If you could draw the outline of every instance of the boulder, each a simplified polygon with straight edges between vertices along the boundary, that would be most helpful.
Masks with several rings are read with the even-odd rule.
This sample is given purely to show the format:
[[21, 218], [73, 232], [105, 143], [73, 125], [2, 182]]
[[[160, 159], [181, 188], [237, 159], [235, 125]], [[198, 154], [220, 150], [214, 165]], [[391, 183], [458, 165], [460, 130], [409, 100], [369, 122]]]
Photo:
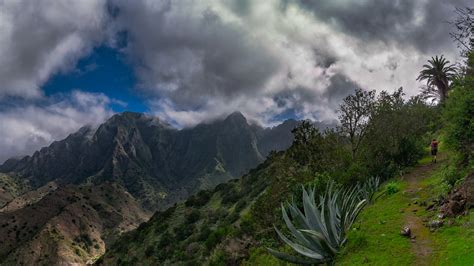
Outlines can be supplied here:
[[472, 172], [466, 176], [463, 183], [458, 187], [451, 192], [446, 200], [442, 204], [440, 209], [442, 215], [449, 217], [454, 217], [465, 214], [468, 209], [474, 207], [474, 172]]
[[441, 220], [436, 219], [431, 221], [428, 224], [429, 227], [433, 229], [437, 229], [443, 226], [444, 222], [445, 221]]
[[406, 226], [401, 230], [400, 235], [407, 237], [411, 237], [411, 229], [407, 226]]

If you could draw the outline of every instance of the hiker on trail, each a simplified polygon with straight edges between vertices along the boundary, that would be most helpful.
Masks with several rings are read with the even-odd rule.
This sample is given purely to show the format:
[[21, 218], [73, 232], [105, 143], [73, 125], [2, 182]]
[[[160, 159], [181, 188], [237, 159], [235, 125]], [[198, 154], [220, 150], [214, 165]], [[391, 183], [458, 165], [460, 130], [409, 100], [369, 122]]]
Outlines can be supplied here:
[[431, 148], [432, 162], [436, 163], [437, 156], [438, 144], [437, 140], [436, 139], [432, 139], [431, 144], [430, 143]]

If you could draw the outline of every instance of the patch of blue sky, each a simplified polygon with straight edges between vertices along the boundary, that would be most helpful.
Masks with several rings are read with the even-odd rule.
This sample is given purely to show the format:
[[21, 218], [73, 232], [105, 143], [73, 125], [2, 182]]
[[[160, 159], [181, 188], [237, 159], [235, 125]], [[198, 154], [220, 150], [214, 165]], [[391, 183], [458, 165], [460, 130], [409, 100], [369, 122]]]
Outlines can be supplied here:
[[114, 48], [106, 46], [99, 46], [93, 50], [91, 54], [79, 60], [74, 69], [68, 72], [60, 72], [51, 77], [43, 86], [42, 88], [46, 96], [53, 96], [56, 94], [61, 94], [70, 92], [76, 90], [95, 93], [102, 93], [112, 99], [110, 107], [116, 112], [130, 111], [139, 112], [147, 112], [149, 108], [145, 105], [143, 97], [139, 95], [135, 89], [134, 90], [137, 81], [132, 67], [127, 61], [124, 55]]

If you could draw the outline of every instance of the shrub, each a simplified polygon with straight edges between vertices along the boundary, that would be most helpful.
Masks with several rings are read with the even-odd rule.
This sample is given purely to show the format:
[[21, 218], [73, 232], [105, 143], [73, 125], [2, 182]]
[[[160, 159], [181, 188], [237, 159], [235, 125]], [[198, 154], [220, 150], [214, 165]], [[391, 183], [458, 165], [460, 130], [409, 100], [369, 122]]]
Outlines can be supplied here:
[[174, 231], [176, 240], [181, 241], [186, 239], [193, 233], [194, 227], [192, 224], [184, 224], [176, 228], [175, 229]]
[[243, 215], [240, 220], [240, 227], [242, 232], [248, 234], [254, 231], [255, 229], [253, 223], [252, 217], [251, 217], [250, 213], [247, 213]]
[[246, 207], [247, 203], [245, 199], [242, 199], [238, 201], [235, 206], [234, 211], [238, 213]]
[[155, 249], [153, 245], [148, 246], [145, 250], [145, 252], [144, 252], [146, 257], [151, 257], [154, 253]]
[[441, 173], [443, 181], [450, 187], [451, 187], [455, 186], [457, 182], [463, 178], [463, 171], [459, 171], [456, 166], [455, 163], [451, 163], [444, 168], [442, 169]]
[[230, 231], [231, 230], [227, 227], [220, 227], [213, 231], [211, 232], [205, 242], [205, 245], [208, 250], [210, 250], [216, 246]]
[[240, 196], [240, 195], [234, 186], [232, 186], [229, 190], [221, 192], [222, 198], [222, 204], [227, 204], [234, 203], [239, 200]]
[[226, 223], [227, 221], [230, 225], [231, 224], [238, 220], [240, 216], [239, 212], [233, 212], [233, 213], [227, 216], [226, 219]]
[[392, 181], [388, 183], [385, 188], [388, 195], [391, 195], [397, 193], [399, 190], [400, 192], [400, 184], [397, 182]]
[[472, 69], [474, 69], [474, 53], [471, 53], [468, 63], [468, 67], [471, 71], [465, 78], [456, 82], [452, 89], [443, 111], [443, 117], [445, 122], [446, 140], [447, 143], [461, 154], [465, 163], [466, 163], [474, 157], [474, 75]]
[[209, 225], [204, 225], [201, 229], [198, 237], [198, 241], [205, 241], [209, 236], [211, 232], [211, 231], [208, 226]]
[[189, 212], [186, 216], [186, 223], [190, 224], [194, 223], [199, 220], [200, 216], [200, 214], [199, 210], [193, 209], [193, 210]]
[[217, 250], [219, 251], [214, 252], [210, 258], [209, 261], [209, 265], [212, 266], [217, 266], [228, 265], [226, 258], [228, 258], [228, 256], [221, 250]]
[[166, 231], [166, 232], [162, 234], [158, 243], [158, 246], [156, 246], [160, 249], [162, 249], [169, 245], [173, 240], [172, 236], [170, 235], [168, 231]]
[[190, 207], [199, 207], [203, 206], [208, 203], [209, 200], [211, 196], [211, 192], [206, 190], [202, 190], [204, 191], [201, 191], [195, 195], [191, 196], [185, 203], [185, 206]]

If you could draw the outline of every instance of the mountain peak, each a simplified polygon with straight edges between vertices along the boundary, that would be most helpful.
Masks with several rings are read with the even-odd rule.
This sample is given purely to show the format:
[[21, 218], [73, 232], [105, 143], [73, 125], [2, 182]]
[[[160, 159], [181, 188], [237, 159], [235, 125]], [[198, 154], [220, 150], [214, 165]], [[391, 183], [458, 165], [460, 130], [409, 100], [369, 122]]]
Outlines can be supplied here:
[[227, 121], [232, 121], [243, 122], [247, 123], [247, 120], [244, 115], [241, 112], [237, 111], [236, 111], [227, 116], [228, 117], [224, 120]]
[[119, 113], [114, 115], [113, 117], [120, 117], [130, 119], [139, 119], [147, 116], [143, 113], [134, 112], [130, 111], [124, 111], [126, 112]]
[[107, 120], [104, 124], [109, 125], [113, 125], [122, 124], [120, 125], [127, 124], [134, 124], [140, 121], [152, 120], [153, 118], [146, 115], [146, 114], [134, 112], [127, 111], [125, 112], [115, 114]]

